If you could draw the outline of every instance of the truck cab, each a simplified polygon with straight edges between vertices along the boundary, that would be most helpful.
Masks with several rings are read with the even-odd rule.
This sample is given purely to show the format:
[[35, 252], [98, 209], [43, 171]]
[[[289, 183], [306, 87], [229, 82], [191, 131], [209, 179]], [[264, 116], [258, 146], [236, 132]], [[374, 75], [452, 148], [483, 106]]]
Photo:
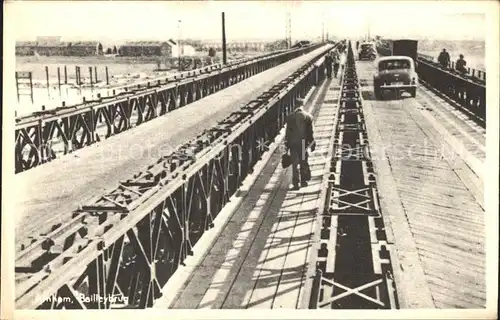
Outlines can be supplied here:
[[359, 60], [375, 60], [376, 56], [377, 56], [376, 51], [375, 43], [373, 42], [365, 42], [360, 44], [359, 48], [359, 52], [358, 56]]

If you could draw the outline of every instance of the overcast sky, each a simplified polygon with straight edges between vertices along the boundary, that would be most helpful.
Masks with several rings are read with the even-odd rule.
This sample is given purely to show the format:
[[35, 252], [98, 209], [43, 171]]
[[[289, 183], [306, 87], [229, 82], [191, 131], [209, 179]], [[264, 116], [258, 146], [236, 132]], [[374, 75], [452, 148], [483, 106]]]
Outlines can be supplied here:
[[144, 40], [155, 40], [178, 37], [178, 20], [181, 20], [181, 38], [212, 39], [219, 40], [221, 36], [221, 11], [226, 12], [226, 34], [228, 39], [277, 39], [284, 38], [286, 33], [286, 12], [290, 11], [292, 24], [292, 37], [294, 41], [304, 37], [321, 37], [323, 16], [325, 23], [325, 29], [332, 35], [346, 37], [366, 35], [369, 26], [372, 35], [376, 34], [388, 37], [410, 37], [453, 40], [462, 39], [485, 39], [485, 1], [474, 2], [458, 1], [449, 2], [403, 1], [370, 2], [345, 1], [261, 2], [257, 1], [241, 2], [218, 1], [190, 2], [129, 1], [125, 2], [95, 1], [21, 2], [7, 3], [5, 13], [15, 20], [8, 26], [15, 28], [16, 40], [33, 40], [38, 36], [62, 36], [65, 40], [78, 39], [94, 39], [103, 41]]

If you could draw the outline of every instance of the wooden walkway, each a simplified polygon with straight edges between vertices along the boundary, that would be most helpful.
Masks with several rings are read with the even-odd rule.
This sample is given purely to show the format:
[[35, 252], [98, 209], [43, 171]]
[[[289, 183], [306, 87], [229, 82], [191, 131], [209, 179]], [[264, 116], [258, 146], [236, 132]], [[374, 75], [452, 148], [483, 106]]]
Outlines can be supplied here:
[[[436, 308], [484, 308], [486, 301], [485, 266], [485, 232], [483, 202], [483, 183], [481, 170], [484, 162], [484, 133], [466, 121], [449, 115], [453, 112], [425, 90], [420, 90], [416, 99], [375, 101], [372, 95], [373, 89], [370, 85], [373, 74], [372, 66], [368, 63], [358, 62], [358, 71], [366, 86], [362, 87], [371, 148], [375, 148], [381, 157], [375, 161], [376, 171], [380, 171], [386, 160], [392, 176], [378, 174], [377, 179], [382, 188], [392, 183], [397, 191], [398, 200], [403, 208], [407, 225], [410, 229], [427, 285]], [[402, 241], [395, 232], [396, 249]], [[392, 225], [392, 229], [402, 227], [402, 223]], [[385, 209], [385, 214], [392, 215], [390, 207]], [[389, 195], [381, 193], [382, 198]]]
[[326, 84], [330, 87], [322, 97], [329, 103], [312, 103], [318, 106], [315, 122], [315, 137], [317, 141], [317, 149], [310, 156], [312, 179], [308, 186], [297, 191], [291, 190], [291, 167], [284, 169], [280, 165], [281, 153], [275, 152], [240, 206], [235, 212], [201, 263], [197, 266], [172, 302], [167, 306], [160, 301], [155, 307], [160, 308], [166, 307], [187, 309], [202, 308], [229, 308], [233, 309], [248, 308], [298, 308], [307, 265], [307, 259], [313, 235], [321, 180], [325, 168], [328, 148], [332, 134], [339, 90], [338, 80], [334, 79]]

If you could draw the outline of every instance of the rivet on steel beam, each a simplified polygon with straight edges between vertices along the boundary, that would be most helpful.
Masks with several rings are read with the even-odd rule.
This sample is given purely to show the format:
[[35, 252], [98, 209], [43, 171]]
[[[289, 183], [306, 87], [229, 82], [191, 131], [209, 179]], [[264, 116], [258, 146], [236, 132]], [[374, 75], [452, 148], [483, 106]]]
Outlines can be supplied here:
[[104, 239], [99, 239], [97, 243], [97, 250], [104, 250], [105, 246], [105, 242]]

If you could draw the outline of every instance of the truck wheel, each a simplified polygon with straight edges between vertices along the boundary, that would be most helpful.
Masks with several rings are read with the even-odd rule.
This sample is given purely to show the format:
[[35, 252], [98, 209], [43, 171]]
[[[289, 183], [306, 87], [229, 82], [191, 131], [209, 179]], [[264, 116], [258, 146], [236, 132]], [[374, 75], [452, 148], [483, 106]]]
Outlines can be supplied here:
[[411, 97], [415, 98], [416, 96], [416, 88], [412, 88], [410, 91]]
[[382, 98], [381, 92], [380, 88], [375, 87], [374, 92], [374, 93], [376, 100], [381, 100]]

